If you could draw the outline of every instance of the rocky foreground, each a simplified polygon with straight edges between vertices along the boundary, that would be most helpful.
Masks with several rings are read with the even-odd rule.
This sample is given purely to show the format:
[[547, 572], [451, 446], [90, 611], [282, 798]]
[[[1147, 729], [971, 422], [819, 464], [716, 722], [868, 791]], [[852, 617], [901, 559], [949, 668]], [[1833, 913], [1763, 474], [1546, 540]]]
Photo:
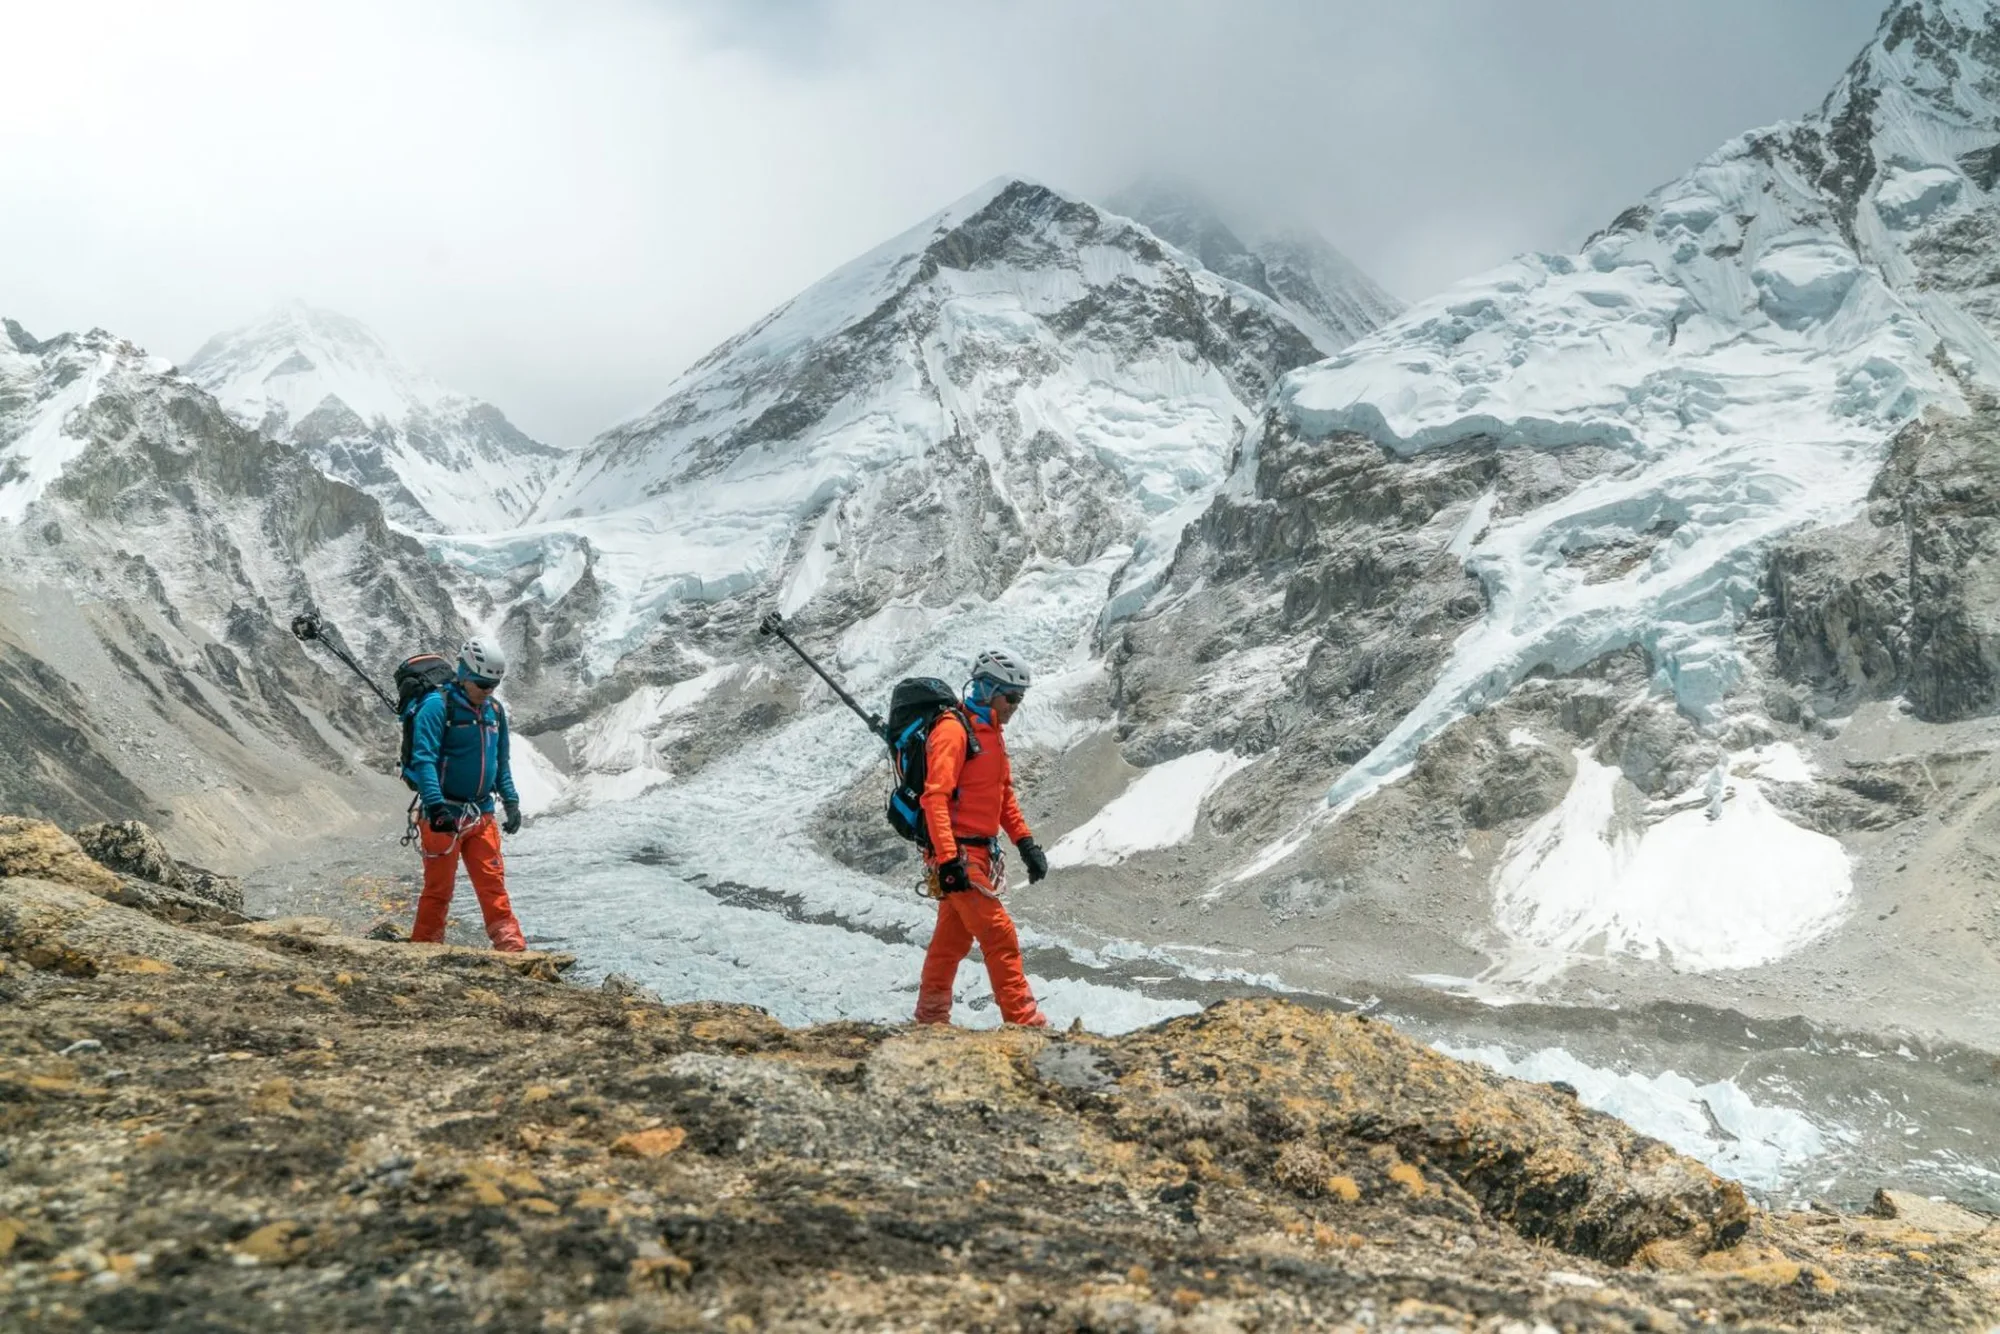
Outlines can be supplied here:
[[1872, 1215], [1760, 1212], [1729, 1182], [1554, 1088], [1513, 1081], [1437, 1055], [1379, 1023], [1275, 1001], [1233, 1002], [1129, 1036], [923, 1030], [849, 1022], [791, 1031], [750, 1007], [657, 1004], [631, 989], [584, 990], [559, 981], [568, 959], [352, 939], [316, 919], [253, 922], [98, 864], [53, 826], [0, 819], [0, 1328], [137, 1330], [516, 1329], [1279, 1330], [1984, 1329], [2000, 1319], [2000, 1226], [1954, 1207], [1885, 1194]]

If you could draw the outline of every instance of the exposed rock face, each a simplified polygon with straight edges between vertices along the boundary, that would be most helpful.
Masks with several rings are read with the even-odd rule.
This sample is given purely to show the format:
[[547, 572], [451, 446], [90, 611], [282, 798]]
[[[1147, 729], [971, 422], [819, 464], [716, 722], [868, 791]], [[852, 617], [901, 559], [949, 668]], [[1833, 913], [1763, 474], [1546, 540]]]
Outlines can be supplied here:
[[117, 748], [102, 734], [86, 692], [48, 663], [19, 646], [0, 641], [0, 757], [0, 802], [15, 809], [32, 811], [69, 825], [120, 810], [144, 809], [150, 805], [143, 789], [124, 773], [113, 756]]
[[[0, 876], [19, 876], [79, 887], [110, 901], [173, 922], [243, 923], [241, 886], [231, 878], [174, 863], [143, 824], [128, 822], [79, 830], [83, 843], [42, 820], [0, 816]], [[100, 851], [120, 862], [171, 876], [167, 881], [133, 874], [99, 860]]]
[[1534, 819], [1558, 803], [1574, 776], [1575, 764], [1568, 754], [1538, 740], [1517, 739], [1506, 715], [1497, 711], [1460, 721], [1423, 749], [1410, 778], [1432, 789], [1454, 805], [1468, 828], [1490, 829], [1512, 820]]
[[152, 831], [143, 822], [127, 820], [95, 823], [74, 829], [73, 836], [88, 855], [107, 867], [157, 884], [179, 887], [181, 881], [180, 868]]
[[586, 990], [553, 984], [555, 960], [343, 938], [305, 920], [201, 931], [173, 926], [47, 881], [0, 879], [0, 1002], [11, 1016], [0, 1073], [0, 1124], [13, 1158], [0, 1187], [0, 1322], [70, 1320], [106, 1328], [261, 1328], [279, 1301], [291, 1329], [410, 1326], [526, 1330], [583, 1320], [620, 1328], [1157, 1330], [1166, 1333], [1358, 1325], [1382, 1330], [1685, 1329], [1691, 1319], [1769, 1328], [1969, 1327], [2000, 1310], [1976, 1273], [2000, 1258], [1993, 1232], [1918, 1233], [1903, 1219], [1759, 1214], [1733, 1185], [1552, 1088], [1511, 1081], [1422, 1049], [1383, 1024], [1272, 1002], [1234, 1002], [1124, 1038], [837, 1025], [791, 1031], [745, 1006], [659, 1006], [625, 986]]
[[16, 816], [0, 816], [0, 876], [35, 878], [101, 892], [117, 888], [118, 880], [112, 873], [90, 858], [73, 838], [47, 822]]
[[1929, 417], [1901, 431], [1870, 494], [1868, 514], [1848, 524], [1803, 535], [1775, 550], [1766, 581], [1769, 602], [1758, 610], [1771, 620], [1777, 668], [1785, 677], [1810, 687], [1819, 713], [1842, 713], [1861, 700], [1905, 694], [1921, 719], [1949, 721], [1990, 713], [2000, 701], [2000, 544], [2000, 407], [1983, 399], [1969, 418]]
[[[1254, 460], [1254, 492], [1222, 495], [1184, 537], [1162, 590], [1147, 610], [1108, 631], [1115, 697], [1126, 758], [1145, 765], [1208, 747], [1251, 753], [1279, 747], [1279, 758], [1254, 789], [1216, 798], [1216, 817], [1235, 828], [1233, 810], [1244, 804], [1260, 810], [1263, 833], [1284, 817], [1272, 791], [1303, 795], [1370, 751], [1430, 690], [1456, 639], [1485, 614], [1485, 590], [1461, 563], [1462, 549], [1489, 522], [1564, 494], [1603, 463], [1600, 452], [1584, 445], [1555, 455], [1477, 446], [1407, 459], [1351, 433], [1313, 441], [1269, 420]], [[1538, 772], [1537, 780], [1495, 805], [1476, 797], [1467, 813], [1481, 828], [1505, 818], [1501, 806], [1540, 803], [1566, 758], [1513, 756]]]
[[1446, 507], [1467, 508], [1501, 471], [1493, 452], [1470, 451], [1436, 463], [1406, 464], [1358, 436], [1301, 446], [1289, 435], [1273, 434], [1258, 457], [1255, 495], [1221, 497], [1183, 539], [1156, 610], [1111, 631], [1117, 703], [1128, 758], [1146, 765], [1209, 746], [1260, 752], [1281, 739], [1304, 739], [1325, 763], [1358, 757], [1425, 691], [1453, 631], [1475, 619], [1484, 608], [1478, 587], [1446, 553], [1452, 533], [1430, 523]]
[[237, 879], [176, 861], [150, 827], [139, 821], [114, 821], [83, 826], [74, 831], [74, 836], [87, 855], [116, 871], [209, 900], [231, 910], [240, 911], [243, 905], [243, 888]]

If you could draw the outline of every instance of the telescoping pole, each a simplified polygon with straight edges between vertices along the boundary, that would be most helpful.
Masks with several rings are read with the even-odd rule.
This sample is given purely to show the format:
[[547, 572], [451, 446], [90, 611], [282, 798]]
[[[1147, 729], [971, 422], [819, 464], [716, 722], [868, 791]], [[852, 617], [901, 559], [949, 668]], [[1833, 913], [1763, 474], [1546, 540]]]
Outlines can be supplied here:
[[765, 614], [759, 626], [759, 634], [778, 637], [814, 671], [857, 716], [861, 718], [871, 731], [886, 741], [886, 725], [880, 716], [868, 712], [786, 632], [782, 616], [777, 611]]
[[329, 634], [331, 629], [315, 611], [309, 609], [293, 618], [290, 631], [302, 642], [315, 641], [322, 643], [365, 684], [392, 713], [397, 711], [396, 703], [367, 673], [357, 665]]

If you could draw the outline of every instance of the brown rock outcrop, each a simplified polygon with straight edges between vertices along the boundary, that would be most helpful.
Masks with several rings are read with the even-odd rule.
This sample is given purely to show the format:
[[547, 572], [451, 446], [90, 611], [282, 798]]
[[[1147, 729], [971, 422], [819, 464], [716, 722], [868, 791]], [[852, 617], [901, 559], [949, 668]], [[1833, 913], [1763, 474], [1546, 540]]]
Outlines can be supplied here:
[[48, 822], [0, 814], [0, 877], [29, 877], [106, 893], [118, 889], [119, 881], [115, 875], [87, 855], [74, 838]]

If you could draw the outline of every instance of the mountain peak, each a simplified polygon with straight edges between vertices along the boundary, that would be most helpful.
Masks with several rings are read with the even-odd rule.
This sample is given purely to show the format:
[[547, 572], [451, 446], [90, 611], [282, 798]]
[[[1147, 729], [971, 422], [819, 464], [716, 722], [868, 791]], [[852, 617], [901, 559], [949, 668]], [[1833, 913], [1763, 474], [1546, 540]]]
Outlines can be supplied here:
[[292, 298], [245, 327], [211, 338], [186, 365], [189, 376], [212, 393], [238, 421], [274, 437], [307, 447], [324, 473], [374, 494], [397, 525], [420, 531], [481, 531], [511, 527], [527, 515], [561, 453], [517, 431], [496, 408], [452, 391], [399, 359], [384, 340], [360, 320]]
[[1996, 106], [1996, 71], [2000, 71], [2000, 5], [1993, 0], [1900, 0], [1885, 13], [1874, 41], [1860, 53], [1822, 108], [1822, 115], [1830, 120], [1858, 91], [1896, 89], [1920, 99], [1928, 112], [1968, 126], [1991, 120]]
[[[718, 603], [766, 587], [788, 615], [818, 601], [860, 617], [908, 596], [943, 605], [966, 595], [996, 596], [1016, 580], [1061, 567], [1108, 600], [1127, 598], [1157, 571], [1281, 373], [1317, 359], [1324, 350], [1281, 303], [1204, 271], [1134, 221], [1033, 179], [1009, 176], [990, 181], [825, 277], [683, 373], [654, 409], [593, 441], [542, 501], [550, 569], [587, 543], [601, 600], [586, 629], [586, 659], [606, 668], [655, 633], [673, 603]], [[1078, 617], [1094, 618], [1101, 604], [1078, 602]]]
[[241, 417], [255, 407], [258, 426], [279, 431], [310, 413], [331, 394], [364, 420], [398, 420], [415, 408], [431, 408], [450, 395], [430, 378], [402, 363], [373, 329], [350, 317], [294, 299], [281, 303], [250, 324], [208, 340], [187, 364], [188, 372]]

